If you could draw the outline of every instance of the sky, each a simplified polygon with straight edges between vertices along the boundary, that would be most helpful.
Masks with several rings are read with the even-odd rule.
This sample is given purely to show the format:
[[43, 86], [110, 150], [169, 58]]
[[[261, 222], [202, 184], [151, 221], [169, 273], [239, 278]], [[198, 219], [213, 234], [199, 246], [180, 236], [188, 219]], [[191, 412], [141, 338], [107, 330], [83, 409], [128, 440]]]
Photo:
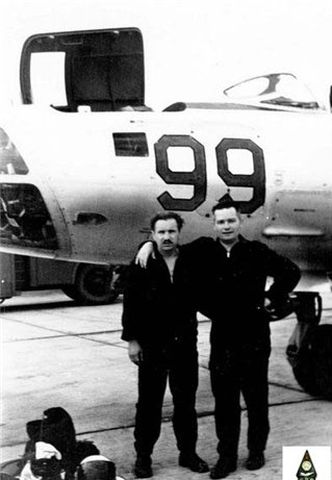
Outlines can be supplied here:
[[[326, 103], [332, 79], [331, 47], [332, 43], [332, 0], [206, 0], [202, 1], [194, 0], [1, 0], [0, 35], [0, 55], [10, 63], [17, 62], [18, 53], [12, 50], [19, 39], [20, 49], [27, 36], [36, 33], [92, 28], [101, 28], [127, 26], [138, 26], [142, 29], [145, 50], [147, 103], [156, 108], [162, 108], [175, 101], [218, 101], [223, 89], [234, 83], [253, 76], [280, 71], [295, 73], [313, 92], [318, 99]], [[13, 75], [17, 77], [17, 69]]]

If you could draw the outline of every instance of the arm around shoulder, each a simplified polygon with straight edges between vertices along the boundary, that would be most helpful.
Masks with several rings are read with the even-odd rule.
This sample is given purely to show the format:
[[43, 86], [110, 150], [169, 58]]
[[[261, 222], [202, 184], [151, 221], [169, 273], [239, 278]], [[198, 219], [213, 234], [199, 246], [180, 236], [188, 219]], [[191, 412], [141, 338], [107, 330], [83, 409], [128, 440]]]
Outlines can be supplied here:
[[135, 264], [141, 266], [139, 267], [146, 268], [147, 266], [148, 261], [150, 257], [150, 256], [154, 256], [154, 245], [152, 241], [148, 241], [144, 243], [140, 246], [140, 247], [135, 258]]

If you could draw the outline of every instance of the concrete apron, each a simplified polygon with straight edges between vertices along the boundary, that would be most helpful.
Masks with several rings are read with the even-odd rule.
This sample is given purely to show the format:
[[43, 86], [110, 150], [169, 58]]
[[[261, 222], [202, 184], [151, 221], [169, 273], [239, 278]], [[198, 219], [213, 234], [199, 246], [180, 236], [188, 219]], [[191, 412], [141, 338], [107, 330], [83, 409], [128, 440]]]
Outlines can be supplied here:
[[[133, 431], [136, 397], [136, 367], [129, 362], [125, 343], [120, 340], [121, 300], [113, 305], [98, 307], [77, 307], [60, 293], [53, 292], [39, 296], [28, 296], [11, 300], [1, 313], [3, 339], [3, 405], [2, 462], [19, 457], [23, 452], [26, 440], [25, 425], [27, 421], [40, 418], [44, 409], [59, 405], [67, 410], [73, 418], [78, 440], [86, 439], [94, 441], [99, 450], [116, 464], [118, 474], [128, 479], [134, 478], [131, 471], [134, 460]], [[246, 456], [246, 411], [243, 403], [241, 440], [239, 451], [239, 468], [229, 478], [245, 479], [256, 478], [281, 478], [282, 460], [282, 446], [311, 445], [332, 445], [332, 426], [328, 419], [332, 417], [332, 403], [311, 397], [302, 391], [294, 379], [284, 354], [285, 347], [296, 322], [295, 318], [291, 317], [287, 320], [271, 324], [273, 348], [270, 365], [270, 413], [271, 429], [266, 456], [267, 463], [263, 469], [251, 473], [243, 467]], [[212, 466], [217, 459], [213, 412], [213, 404], [207, 367], [209, 347], [208, 337], [210, 324], [201, 317], [199, 326], [200, 382], [197, 398], [197, 409], [199, 417], [199, 430], [198, 453]], [[196, 474], [177, 465], [178, 457], [171, 423], [172, 401], [167, 391], [163, 410], [164, 418], [161, 436], [155, 448], [153, 459], [154, 477], [159, 479], [208, 478], [208, 474]], [[331, 303], [330, 294], [326, 299]]]

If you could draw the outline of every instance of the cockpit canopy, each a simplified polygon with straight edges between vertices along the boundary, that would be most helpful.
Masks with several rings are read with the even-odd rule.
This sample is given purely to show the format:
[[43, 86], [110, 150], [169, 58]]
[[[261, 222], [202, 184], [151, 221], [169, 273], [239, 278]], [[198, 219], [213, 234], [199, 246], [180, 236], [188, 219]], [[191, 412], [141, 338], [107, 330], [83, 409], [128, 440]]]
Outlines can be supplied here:
[[295, 75], [288, 73], [274, 73], [251, 78], [229, 87], [223, 91], [224, 95], [230, 100], [246, 104], [258, 103], [264, 105], [274, 107], [289, 107], [313, 110], [322, 108], [313, 96], [310, 90], [303, 84], [299, 81]]
[[217, 102], [177, 102], [168, 106], [164, 111], [169, 112], [183, 111], [188, 109], [223, 110], [255, 110], [291, 112], [317, 112], [326, 111], [325, 107], [318, 103], [311, 92], [295, 75], [288, 73], [273, 73], [247, 79], [223, 90], [223, 97]]

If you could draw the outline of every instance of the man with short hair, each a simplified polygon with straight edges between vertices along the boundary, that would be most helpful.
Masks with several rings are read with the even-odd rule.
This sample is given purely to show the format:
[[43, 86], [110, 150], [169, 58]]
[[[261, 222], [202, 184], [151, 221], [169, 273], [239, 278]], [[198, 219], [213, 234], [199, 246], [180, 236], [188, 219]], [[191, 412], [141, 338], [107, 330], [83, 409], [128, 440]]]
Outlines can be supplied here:
[[198, 382], [197, 322], [192, 265], [182, 255], [179, 240], [183, 219], [175, 213], [170, 212], [156, 215], [151, 221], [152, 238], [155, 244], [154, 258], [150, 257], [147, 263], [146, 269], [132, 263], [128, 270], [125, 285], [122, 321], [123, 325], [122, 339], [128, 341], [128, 351], [131, 361], [138, 365], [138, 398], [134, 436], [136, 453], [135, 474], [137, 478], [146, 478], [152, 476], [151, 457], [154, 445], [159, 437], [161, 426], [163, 400], [168, 378], [174, 406], [173, 426], [179, 452], [179, 464], [201, 474], [208, 471], [208, 465], [196, 454], [197, 430], [197, 417], [195, 407], [195, 399]]
[[[300, 276], [299, 268], [288, 259], [279, 255], [261, 242], [247, 240], [240, 234], [242, 221], [238, 205], [230, 199], [225, 199], [213, 208], [214, 224], [217, 240], [205, 239], [200, 260], [205, 281], [203, 294], [204, 302], [203, 311], [212, 320], [211, 335], [210, 371], [212, 391], [215, 398], [215, 418], [219, 458], [209, 475], [214, 479], [224, 478], [237, 467], [237, 457], [240, 429], [240, 392], [242, 392], [247, 407], [248, 419], [247, 445], [249, 452], [245, 467], [251, 471], [261, 468], [265, 462], [264, 453], [269, 431], [268, 406], [268, 364], [271, 351], [269, 317], [264, 305], [266, 297], [271, 303], [270, 308], [278, 314], [278, 310], [285, 312], [284, 306], [288, 304], [288, 295], [298, 283]], [[272, 277], [273, 282], [266, 294], [265, 290], [267, 277]]]
[[[249, 454], [246, 464], [247, 469], [254, 470], [261, 468], [265, 462], [264, 453], [269, 431], [268, 408], [268, 363], [271, 350], [270, 337], [269, 316], [264, 306], [266, 297], [271, 303], [270, 308], [278, 317], [278, 312], [286, 313], [288, 302], [288, 294], [296, 285], [300, 277], [299, 269], [293, 262], [275, 252], [262, 243], [245, 239], [240, 233], [242, 221], [238, 205], [229, 196], [225, 196], [213, 209], [215, 239], [203, 237], [183, 246], [183, 254], [190, 258], [195, 266], [196, 273], [201, 280], [199, 287], [199, 310], [212, 320], [210, 339], [211, 349], [209, 364], [212, 390], [215, 400], [215, 421], [218, 444], [219, 459], [209, 474], [212, 479], [224, 478], [237, 469], [237, 462], [241, 412], [240, 405], [240, 391], [244, 395], [248, 413], [248, 430], [247, 443]], [[265, 290], [267, 277], [273, 277], [273, 282], [267, 293]]]

